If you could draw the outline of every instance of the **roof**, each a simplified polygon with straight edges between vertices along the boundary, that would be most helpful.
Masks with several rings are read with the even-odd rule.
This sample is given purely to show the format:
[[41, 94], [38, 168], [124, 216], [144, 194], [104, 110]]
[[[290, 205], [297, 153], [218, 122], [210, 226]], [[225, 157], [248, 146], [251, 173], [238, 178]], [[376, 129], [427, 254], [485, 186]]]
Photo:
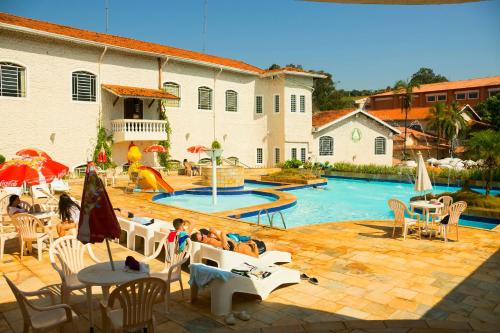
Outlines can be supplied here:
[[158, 89], [143, 88], [137, 87], [123, 86], [119, 85], [101, 84], [102, 88], [119, 97], [133, 97], [140, 98], [163, 99], [180, 99], [176, 96]]
[[109, 34], [95, 32], [47, 22], [28, 18], [21, 17], [5, 13], [0, 13], [0, 26], [2, 27], [34, 33], [40, 33], [49, 34], [53, 37], [57, 38], [66, 37], [72, 41], [77, 42], [89, 42], [103, 46], [114, 47], [123, 50], [135, 51], [168, 57], [172, 57], [181, 60], [188, 60], [200, 63], [222, 66], [256, 74], [263, 74], [265, 71], [255, 66], [250, 65], [241, 61], [215, 56], [193, 51], [148, 42], [140, 41], [135, 39], [122, 37]]
[[[391, 126], [385, 122], [375, 117], [362, 109], [354, 109], [356, 110], [348, 109], [340, 109], [342, 110], [337, 110], [323, 111], [313, 114], [313, 126], [316, 131], [320, 131], [327, 127], [339, 122], [352, 116], [356, 115], [360, 113], [384, 126], [388, 128], [395, 133], [399, 135], [400, 131], [394, 127]], [[321, 115], [321, 113], [325, 113], [326, 111], [327, 115]]]
[[[434, 92], [448, 90], [460, 90], [465, 89], [476, 88], [486, 86], [493, 86], [500, 85], [500, 76], [495, 76], [493, 77], [477, 78], [457, 81], [445, 82], [426, 84], [420, 85], [420, 87], [413, 89], [413, 93], [419, 93]], [[395, 94], [394, 91], [389, 91], [370, 96], [372, 97], [391, 96]]]
[[[406, 148], [406, 150], [431, 150], [437, 148], [433, 145], [407, 145]], [[397, 144], [393, 145], [393, 150], [399, 151], [400, 150], [404, 150], [404, 145], [400, 144], [396, 145]], [[450, 148], [443, 145], [439, 145], [439, 149], [448, 149]]]
[[307, 71], [299, 68], [293, 67], [284, 67], [282, 68], [274, 69], [270, 70], [266, 70], [264, 74], [263, 75], [264, 77], [279, 74], [297, 75], [314, 77], [319, 78], [326, 78], [327, 76], [323, 74]]
[[[401, 111], [401, 108], [393, 108], [389, 109], [368, 110], [369, 113], [378, 118], [385, 121], [400, 121], [405, 119], [405, 113]], [[427, 119], [431, 117], [431, 107], [427, 106], [428, 107], [412, 107], [408, 114], [408, 120], [423, 120]], [[481, 119], [470, 105], [467, 104], [461, 107], [461, 111], [468, 109], [475, 118]]]
[[[437, 140], [437, 136], [433, 135], [411, 128], [407, 128], [407, 136], [411, 135], [415, 136], [418, 140]], [[397, 128], [401, 133], [401, 134], [394, 136], [394, 140], [397, 141], [403, 141], [405, 128], [403, 127], [397, 127]], [[442, 137], [440, 141], [445, 141]]]

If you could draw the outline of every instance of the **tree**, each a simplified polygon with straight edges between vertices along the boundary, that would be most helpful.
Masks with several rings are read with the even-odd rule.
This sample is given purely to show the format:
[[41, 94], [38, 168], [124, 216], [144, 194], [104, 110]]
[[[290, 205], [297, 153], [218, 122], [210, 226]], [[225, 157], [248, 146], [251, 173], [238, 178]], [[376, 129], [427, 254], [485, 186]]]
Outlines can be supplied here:
[[284, 66], [287, 67], [300, 69], [302, 70], [303, 69], [302, 65], [298, 64], [288, 64]]
[[280, 65], [276, 64], [271, 64], [273, 65], [269, 66], [268, 70], [273, 70], [280, 69], [281, 67]]
[[452, 143], [454, 138], [458, 137], [459, 133], [467, 128], [467, 123], [463, 117], [462, 112], [457, 102], [453, 102], [452, 104], [448, 106], [445, 110], [443, 121], [443, 135], [449, 142], [450, 146], [453, 152], [453, 147]]
[[403, 160], [406, 160], [407, 156], [406, 151], [407, 127], [408, 113], [411, 111], [413, 95], [413, 89], [419, 87], [419, 84], [413, 83], [408, 80], [400, 80], [395, 83], [393, 89], [395, 94], [402, 94], [401, 99], [401, 111], [405, 113], [404, 130], [403, 155]]
[[439, 151], [439, 147], [443, 131], [443, 125], [445, 114], [445, 110], [446, 106], [443, 102], [439, 102], [435, 104], [430, 108], [430, 116], [428, 120], [428, 124], [429, 128], [435, 131], [437, 135], [436, 146], [436, 158], [438, 159], [440, 158]]
[[488, 197], [490, 194], [494, 171], [499, 167], [500, 157], [500, 132], [490, 129], [472, 133], [470, 138], [466, 144], [468, 148], [468, 154], [473, 158], [483, 160], [483, 166], [486, 172], [486, 196]]
[[411, 83], [418, 85], [426, 84], [430, 83], [447, 82], [448, 80], [446, 77], [438, 74], [435, 74], [433, 70], [429, 68], [421, 67], [417, 72], [413, 74], [410, 80]]
[[492, 96], [476, 105], [474, 108], [476, 112], [480, 115], [483, 120], [490, 123], [495, 130], [500, 131], [500, 95], [496, 95]]

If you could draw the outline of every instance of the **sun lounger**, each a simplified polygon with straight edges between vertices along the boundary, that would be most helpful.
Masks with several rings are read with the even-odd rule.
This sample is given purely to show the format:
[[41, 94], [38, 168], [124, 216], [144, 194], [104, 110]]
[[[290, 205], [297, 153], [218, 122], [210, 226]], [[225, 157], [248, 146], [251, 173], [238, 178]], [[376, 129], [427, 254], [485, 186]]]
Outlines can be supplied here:
[[[267, 268], [271, 273], [268, 277], [261, 279], [255, 279], [231, 273], [232, 277], [226, 280], [222, 279], [214, 279], [207, 285], [211, 290], [211, 313], [218, 316], [226, 315], [232, 311], [232, 300], [233, 294], [237, 292], [258, 295], [264, 301], [273, 290], [284, 284], [294, 284], [300, 282], [300, 272], [295, 270], [275, 265], [272, 265]], [[196, 285], [190, 287], [193, 294], [191, 296], [192, 300], [196, 300], [198, 289]], [[210, 269], [214, 269], [212, 266]]]
[[50, 183], [52, 193], [61, 192], [68, 192], [70, 189], [68, 182], [64, 181], [61, 179], [54, 179], [51, 184]]
[[210, 245], [197, 242], [193, 242], [191, 257], [192, 262], [197, 263], [201, 263], [206, 259], [216, 262], [219, 268], [229, 270], [246, 262], [256, 266], [269, 265], [277, 263], [287, 263], [291, 262], [291, 255], [289, 252], [275, 251], [267, 251], [257, 258], [246, 255], [241, 253], [229, 251], [214, 247]]

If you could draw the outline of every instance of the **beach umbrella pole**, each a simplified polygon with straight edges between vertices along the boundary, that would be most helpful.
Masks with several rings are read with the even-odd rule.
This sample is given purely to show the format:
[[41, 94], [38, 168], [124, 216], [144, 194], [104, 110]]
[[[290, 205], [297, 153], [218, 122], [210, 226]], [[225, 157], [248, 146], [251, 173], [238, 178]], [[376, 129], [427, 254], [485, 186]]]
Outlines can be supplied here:
[[105, 239], [108, 255], [109, 257], [112, 270], [115, 271], [114, 261], [113, 260], [108, 238]]

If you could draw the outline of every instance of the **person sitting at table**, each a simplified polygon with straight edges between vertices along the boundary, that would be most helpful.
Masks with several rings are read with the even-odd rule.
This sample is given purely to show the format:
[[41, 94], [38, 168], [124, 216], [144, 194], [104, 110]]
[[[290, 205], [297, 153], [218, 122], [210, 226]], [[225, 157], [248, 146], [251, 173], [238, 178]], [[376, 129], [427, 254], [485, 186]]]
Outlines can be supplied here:
[[8, 214], [10, 216], [20, 213], [28, 213], [30, 212], [21, 206], [21, 201], [19, 196], [15, 194], [14, 194], [9, 197]]
[[183, 162], [184, 167], [186, 171], [186, 175], [194, 175], [199, 174], [199, 168], [196, 166], [192, 166], [190, 162], [187, 161], [187, 159], [184, 159]]
[[80, 206], [71, 199], [69, 195], [65, 194], [61, 194], [58, 205], [60, 218], [62, 222], [56, 226], [59, 237], [65, 236], [66, 232], [71, 229], [76, 228], [76, 223], [80, 222], [79, 221], [80, 213]]
[[260, 240], [253, 239], [246, 242], [235, 242], [234, 240], [227, 237], [226, 233], [222, 232], [217, 232], [213, 233], [206, 229], [200, 229], [199, 231], [192, 234], [190, 239], [194, 242], [199, 242], [204, 244], [208, 244], [219, 248], [244, 254], [254, 257], [258, 257], [265, 252], [268, 248], [264, 242]]

